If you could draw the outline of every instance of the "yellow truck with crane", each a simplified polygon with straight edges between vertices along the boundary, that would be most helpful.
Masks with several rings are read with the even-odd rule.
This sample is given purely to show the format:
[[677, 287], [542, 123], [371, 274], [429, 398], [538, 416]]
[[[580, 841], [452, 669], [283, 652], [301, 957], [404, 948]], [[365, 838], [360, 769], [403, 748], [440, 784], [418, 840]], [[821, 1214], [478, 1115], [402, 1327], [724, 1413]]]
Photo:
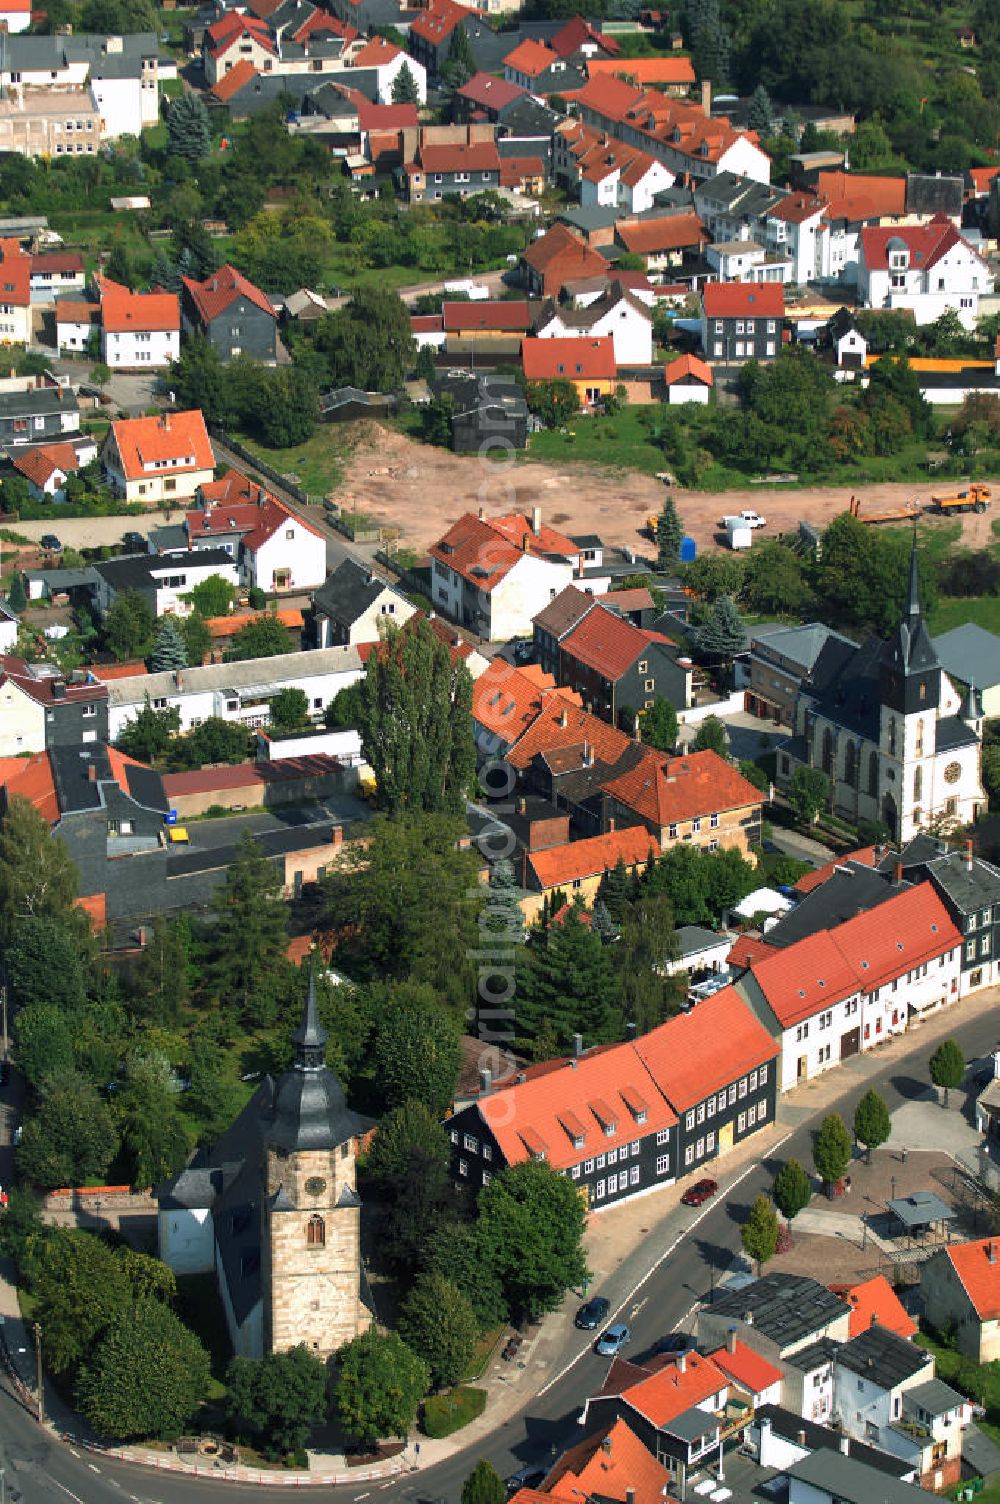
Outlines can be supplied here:
[[977, 513], [983, 513], [991, 506], [992, 496], [990, 488], [982, 483], [971, 483], [967, 489], [950, 495], [932, 496], [930, 506], [932, 511], [942, 514], [973, 511]]

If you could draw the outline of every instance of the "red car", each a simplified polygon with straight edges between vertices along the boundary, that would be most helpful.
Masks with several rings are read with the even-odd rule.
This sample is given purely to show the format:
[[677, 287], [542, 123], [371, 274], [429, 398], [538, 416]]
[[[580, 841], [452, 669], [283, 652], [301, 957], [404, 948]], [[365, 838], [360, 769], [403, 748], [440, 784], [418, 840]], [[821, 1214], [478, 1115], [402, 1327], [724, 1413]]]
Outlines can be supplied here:
[[718, 1191], [718, 1183], [709, 1178], [705, 1178], [695, 1183], [685, 1191], [681, 1198], [682, 1204], [698, 1208]]

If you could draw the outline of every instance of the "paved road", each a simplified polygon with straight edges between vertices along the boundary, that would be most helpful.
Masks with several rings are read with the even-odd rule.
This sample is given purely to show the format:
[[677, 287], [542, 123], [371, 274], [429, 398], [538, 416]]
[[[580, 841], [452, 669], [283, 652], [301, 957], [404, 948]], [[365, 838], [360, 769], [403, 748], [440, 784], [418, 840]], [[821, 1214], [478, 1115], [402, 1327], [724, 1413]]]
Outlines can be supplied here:
[[[663, 1249], [642, 1244], [602, 1287], [633, 1328], [635, 1353], [649, 1349], [663, 1333], [690, 1325], [694, 1305], [708, 1294], [712, 1277], [723, 1272], [739, 1247], [739, 1225], [752, 1198], [770, 1187], [778, 1161], [793, 1155], [807, 1161], [811, 1153], [811, 1122], [803, 1115], [809, 1109], [797, 1106], [788, 1113], [797, 1123], [761, 1163], [750, 1165], [724, 1199], [688, 1215], [687, 1236], [674, 1247]], [[12, 1395], [0, 1388], [0, 1468], [6, 1468], [6, 1490], [13, 1503], [45, 1504], [68, 1497], [80, 1504], [124, 1504], [208, 1504], [219, 1499], [261, 1497], [259, 1488], [165, 1475], [102, 1456], [92, 1460], [47, 1440]], [[520, 1415], [502, 1425], [488, 1443], [476, 1449], [506, 1475], [525, 1462], [548, 1460], [552, 1450], [578, 1440], [577, 1418], [581, 1405], [602, 1378], [605, 1364], [592, 1355], [589, 1341], [567, 1324], [563, 1368]], [[898, 1056], [872, 1076], [862, 1056], [841, 1068], [841, 1095], [823, 1111], [839, 1110], [849, 1122], [857, 1098], [870, 1086], [876, 1086], [893, 1109], [925, 1092], [925, 1048], [918, 1033], [907, 1056]], [[454, 1502], [476, 1456], [460, 1454], [432, 1468], [383, 1483], [340, 1486], [335, 1493], [344, 1504], [387, 1495], [385, 1504], [415, 1504], [426, 1497]], [[984, 1055], [996, 1045], [995, 1015], [989, 1011], [953, 1030], [969, 1059]]]

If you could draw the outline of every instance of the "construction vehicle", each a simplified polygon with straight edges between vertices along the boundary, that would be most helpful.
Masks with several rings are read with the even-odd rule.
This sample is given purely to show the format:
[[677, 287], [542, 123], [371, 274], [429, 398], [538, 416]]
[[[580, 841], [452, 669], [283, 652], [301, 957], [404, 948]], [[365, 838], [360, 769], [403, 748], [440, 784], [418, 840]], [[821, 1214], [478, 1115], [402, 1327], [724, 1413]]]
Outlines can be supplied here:
[[984, 513], [991, 504], [992, 496], [990, 488], [982, 483], [973, 483], [967, 489], [951, 495], [932, 496], [930, 506], [933, 511], [946, 514], [951, 513], [973, 511], [977, 513]]
[[882, 513], [865, 516], [861, 514], [862, 503], [860, 498], [852, 495], [849, 506], [849, 514], [866, 525], [911, 523], [920, 516], [921, 509], [918, 502], [914, 501], [906, 503], [901, 507]]

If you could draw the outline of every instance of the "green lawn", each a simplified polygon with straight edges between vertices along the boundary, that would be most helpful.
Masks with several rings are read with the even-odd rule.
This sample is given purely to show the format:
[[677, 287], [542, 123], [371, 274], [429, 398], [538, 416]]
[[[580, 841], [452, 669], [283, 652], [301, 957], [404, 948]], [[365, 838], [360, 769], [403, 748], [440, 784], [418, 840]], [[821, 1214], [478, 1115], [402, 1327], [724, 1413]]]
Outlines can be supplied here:
[[424, 1402], [423, 1429], [426, 1435], [432, 1438], [440, 1438], [450, 1435], [479, 1417], [484, 1412], [487, 1396], [486, 1390], [469, 1386], [461, 1386], [445, 1394], [432, 1395]]
[[599, 464], [614, 468], [633, 469], [654, 474], [667, 468], [662, 451], [651, 439], [650, 415], [659, 412], [659, 405], [652, 407], [628, 407], [615, 416], [579, 415], [570, 421], [563, 430], [546, 430], [531, 437], [527, 458], [557, 464], [575, 461], [588, 464]]
[[988, 631], [1000, 634], [1000, 597], [992, 596], [977, 597], [941, 597], [931, 615], [931, 629], [935, 636], [968, 622], [979, 625]]
[[350, 447], [344, 431], [337, 426], [320, 424], [305, 443], [286, 449], [271, 449], [248, 435], [236, 431], [234, 435], [247, 445], [253, 452], [283, 475], [293, 476], [310, 496], [327, 496], [342, 483], [344, 463]]

